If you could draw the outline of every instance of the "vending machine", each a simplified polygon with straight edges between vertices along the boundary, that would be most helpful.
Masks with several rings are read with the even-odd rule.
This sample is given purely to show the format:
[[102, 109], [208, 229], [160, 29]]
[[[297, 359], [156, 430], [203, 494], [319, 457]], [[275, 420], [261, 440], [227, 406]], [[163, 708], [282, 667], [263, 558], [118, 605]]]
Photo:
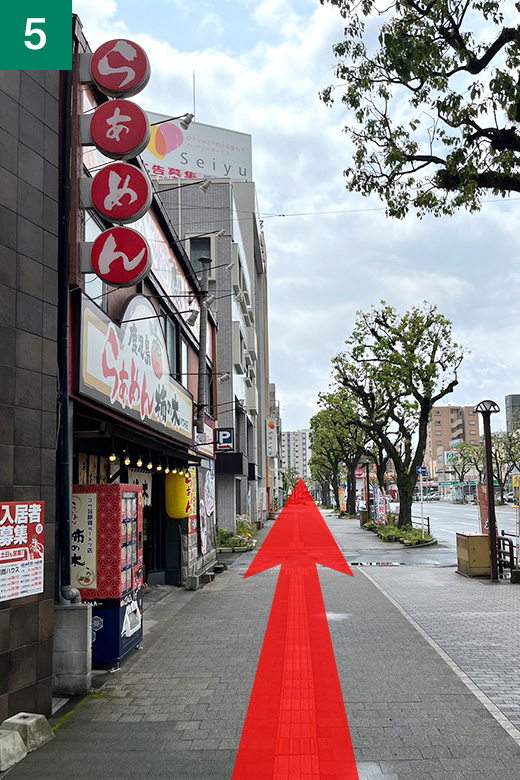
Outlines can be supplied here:
[[142, 504], [142, 487], [134, 485], [111, 484], [107, 485], [79, 485], [73, 487], [71, 530], [71, 585], [79, 589], [83, 601], [92, 603], [92, 660], [94, 666], [107, 666], [116, 664], [141, 642], [143, 634], [142, 612], [143, 555]]

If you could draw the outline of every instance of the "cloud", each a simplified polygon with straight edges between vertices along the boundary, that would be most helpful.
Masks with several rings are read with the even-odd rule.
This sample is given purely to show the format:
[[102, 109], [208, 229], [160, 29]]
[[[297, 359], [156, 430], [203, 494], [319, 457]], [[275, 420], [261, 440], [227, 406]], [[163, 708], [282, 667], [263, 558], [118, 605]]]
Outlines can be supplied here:
[[[190, 5], [189, 25], [169, 39], [169, 25], [153, 33], [136, 17], [123, 17], [124, 2], [74, 0], [74, 9], [80, 11], [87, 38], [94, 46], [121, 29], [145, 47], [152, 65], [152, 80], [138, 100], [144, 108], [176, 116], [192, 108], [192, 72], [196, 73], [196, 120], [252, 134], [253, 164], [267, 244], [270, 313], [271, 375], [285, 408], [284, 429], [304, 428], [315, 411], [317, 392], [327, 389], [331, 357], [344, 348], [358, 309], [365, 310], [382, 299], [402, 310], [428, 299], [453, 321], [454, 336], [471, 350], [461, 369], [459, 386], [449, 400], [460, 403], [476, 403], [488, 394], [503, 405], [503, 395], [520, 390], [519, 316], [520, 252], [516, 201], [486, 203], [479, 214], [418, 220], [412, 215], [403, 221], [386, 219], [382, 202], [346, 192], [342, 171], [349, 165], [353, 147], [343, 129], [349, 118], [339, 100], [330, 110], [320, 101], [318, 93], [333, 80], [332, 45], [343, 38], [343, 22], [336, 8], [309, 0], [270, 0]], [[207, 42], [208, 28], [220, 19], [223, 33]], [[165, 4], [150, 0], [150, 6]]]
[[222, 20], [218, 14], [214, 13], [209, 13], [200, 20], [199, 25], [199, 29], [203, 30], [206, 29], [210, 31], [214, 35], [219, 38], [223, 35], [224, 29], [224, 24]]

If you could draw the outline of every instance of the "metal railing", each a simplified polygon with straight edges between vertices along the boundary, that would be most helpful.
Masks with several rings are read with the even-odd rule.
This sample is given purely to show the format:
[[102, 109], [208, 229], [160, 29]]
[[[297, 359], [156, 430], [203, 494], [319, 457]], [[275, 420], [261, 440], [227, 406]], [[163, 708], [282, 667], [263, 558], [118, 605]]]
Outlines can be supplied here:
[[499, 574], [503, 574], [505, 568], [509, 569], [510, 571], [517, 568], [517, 563], [515, 551], [515, 546], [511, 538], [507, 538], [514, 535], [508, 534], [503, 529], [500, 536], [497, 536], [497, 559]]
[[[420, 529], [422, 526], [422, 521], [421, 517], [419, 517], [412, 515], [411, 518], [412, 518], [411, 522], [413, 527], [417, 527]], [[424, 516], [424, 524], [428, 534], [431, 534], [430, 527], [430, 520], [429, 516]]]

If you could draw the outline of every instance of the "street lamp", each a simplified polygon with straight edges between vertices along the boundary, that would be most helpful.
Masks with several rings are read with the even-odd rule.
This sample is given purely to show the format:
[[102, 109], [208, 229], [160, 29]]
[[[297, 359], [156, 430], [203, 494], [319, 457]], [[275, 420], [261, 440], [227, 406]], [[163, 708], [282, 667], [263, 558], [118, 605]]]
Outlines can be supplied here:
[[496, 530], [496, 523], [492, 461], [491, 430], [490, 418], [492, 413], [496, 413], [501, 410], [496, 402], [489, 400], [484, 400], [474, 408], [474, 412], [482, 414], [484, 433], [485, 456], [486, 470], [486, 483], [488, 499], [488, 525], [491, 565], [491, 581], [498, 581], [497, 549]]

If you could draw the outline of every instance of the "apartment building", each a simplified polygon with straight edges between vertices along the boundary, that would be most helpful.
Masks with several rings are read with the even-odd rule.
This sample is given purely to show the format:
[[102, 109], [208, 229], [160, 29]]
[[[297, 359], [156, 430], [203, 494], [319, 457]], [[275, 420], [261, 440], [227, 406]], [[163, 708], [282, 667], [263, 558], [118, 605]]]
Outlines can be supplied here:
[[473, 410], [473, 406], [459, 406], [452, 404], [446, 406], [434, 406], [432, 410], [431, 419], [428, 429], [424, 463], [427, 467], [429, 479], [441, 482], [451, 480], [452, 472], [450, 465], [450, 457], [453, 453], [453, 448], [460, 442], [464, 441], [470, 444], [477, 445], [480, 440], [479, 417]]
[[304, 429], [296, 431], [288, 431], [282, 433], [282, 462], [283, 468], [287, 468], [292, 467], [296, 468], [300, 477], [306, 480], [311, 477], [309, 463], [312, 453], [310, 443], [310, 429]]
[[507, 395], [505, 398], [506, 426], [507, 433], [511, 433], [520, 427], [520, 395], [517, 394], [513, 395]]
[[[209, 311], [217, 323], [216, 364], [218, 380], [209, 387], [212, 412], [218, 419], [218, 429], [231, 432], [232, 448], [217, 451], [216, 466], [216, 506], [218, 527], [235, 531], [237, 515], [248, 515], [253, 522], [263, 521], [268, 517], [268, 496], [265, 422], [269, 408], [267, 312], [266, 249], [257, 206], [255, 184], [249, 180], [233, 181], [227, 178], [206, 179], [207, 186], [188, 186], [194, 183], [159, 178], [154, 183], [170, 219], [195, 267], [199, 257], [211, 257], [209, 272]], [[201, 133], [219, 129], [205, 126]]]

